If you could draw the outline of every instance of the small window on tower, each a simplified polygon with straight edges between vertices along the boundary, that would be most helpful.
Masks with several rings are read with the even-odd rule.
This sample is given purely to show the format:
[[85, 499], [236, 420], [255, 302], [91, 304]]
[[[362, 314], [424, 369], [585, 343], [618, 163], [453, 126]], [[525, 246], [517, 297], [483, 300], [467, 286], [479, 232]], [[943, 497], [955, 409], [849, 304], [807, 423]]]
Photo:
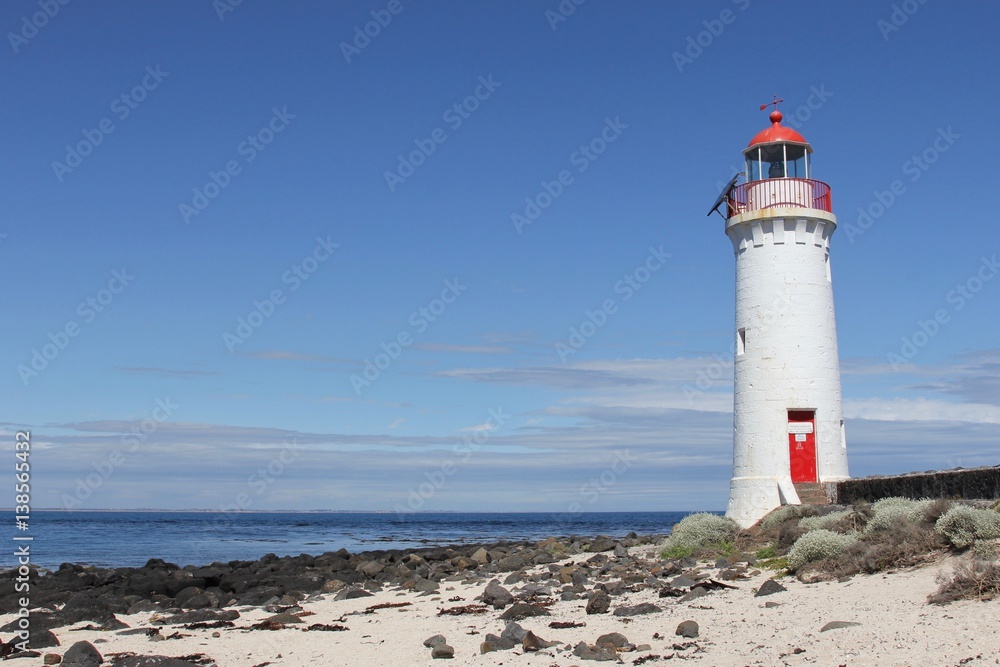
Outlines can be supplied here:
[[826, 275], [828, 282], [832, 282], [832, 275], [831, 271], [829, 254], [827, 253], [825, 256], [825, 265]]
[[746, 344], [746, 328], [739, 328], [737, 332], [736, 343], [736, 352], [737, 356], [745, 354]]

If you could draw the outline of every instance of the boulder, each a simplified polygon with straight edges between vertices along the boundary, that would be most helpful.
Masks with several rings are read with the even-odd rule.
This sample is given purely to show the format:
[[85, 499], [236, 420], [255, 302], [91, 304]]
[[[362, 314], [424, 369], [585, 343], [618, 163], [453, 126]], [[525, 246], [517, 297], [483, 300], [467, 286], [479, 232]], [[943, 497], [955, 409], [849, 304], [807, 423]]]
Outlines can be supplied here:
[[691, 620], [687, 620], [680, 623], [676, 628], [675, 635], [687, 638], [695, 638], [699, 636], [699, 627], [697, 622]]
[[772, 579], [764, 582], [758, 590], [754, 597], [757, 597], [771, 595], [780, 592], [784, 592], [788, 590], [776, 581]]
[[632, 606], [618, 607], [613, 613], [614, 616], [621, 617], [628, 617], [653, 613], [662, 611], [661, 608], [651, 603], [642, 603]]
[[501, 609], [513, 603], [514, 599], [513, 595], [507, 589], [500, 585], [498, 580], [494, 579], [487, 586], [481, 597], [484, 604], [494, 607], [494, 609]]
[[590, 615], [607, 613], [610, 607], [610, 597], [606, 591], [600, 589], [595, 591], [588, 601], [586, 608], [586, 613]]
[[447, 642], [446, 638], [442, 634], [438, 634], [428, 638], [424, 640], [423, 645], [430, 648], [437, 645], [442, 644], [446, 644]]
[[439, 644], [432, 647], [431, 657], [434, 659], [450, 659], [454, 658], [455, 650], [454, 648], [447, 644]]
[[550, 614], [545, 608], [535, 605], [527, 603], [517, 603], [508, 608], [503, 614], [499, 615], [501, 620], [519, 620], [530, 617], [541, 616], [549, 616]]
[[78, 641], [71, 646], [65, 653], [61, 664], [65, 667], [99, 667], [103, 662], [103, 658], [99, 651], [90, 643], [85, 641]]

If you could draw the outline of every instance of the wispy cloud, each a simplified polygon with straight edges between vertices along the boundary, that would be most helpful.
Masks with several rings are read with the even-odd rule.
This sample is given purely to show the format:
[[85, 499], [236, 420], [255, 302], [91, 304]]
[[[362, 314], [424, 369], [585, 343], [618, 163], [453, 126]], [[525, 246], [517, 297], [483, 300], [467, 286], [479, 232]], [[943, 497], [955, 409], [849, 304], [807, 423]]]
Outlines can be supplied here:
[[213, 371], [209, 371], [186, 369], [174, 369], [151, 367], [118, 367], [117, 370], [130, 374], [141, 375], [154, 375], [160, 377], [185, 377], [208, 376], [216, 376], [220, 373]]
[[267, 350], [269, 351], [249, 352], [238, 353], [242, 356], [254, 359], [284, 361], [315, 362], [327, 364], [356, 366], [363, 365], [363, 362], [353, 359], [334, 357], [284, 350]]
[[439, 343], [415, 343], [412, 348], [423, 351], [436, 352], [495, 355], [502, 355], [511, 354], [514, 352], [511, 348], [502, 346], [470, 345], [438, 344]]

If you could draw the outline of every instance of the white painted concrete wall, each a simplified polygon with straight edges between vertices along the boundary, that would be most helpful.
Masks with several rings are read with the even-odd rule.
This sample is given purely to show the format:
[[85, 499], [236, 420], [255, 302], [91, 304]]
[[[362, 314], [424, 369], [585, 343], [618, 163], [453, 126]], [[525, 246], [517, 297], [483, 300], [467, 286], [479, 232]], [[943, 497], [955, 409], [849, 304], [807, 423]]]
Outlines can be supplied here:
[[[797, 207], [778, 207], [734, 216], [727, 221], [726, 233], [733, 243], [736, 256], [736, 331], [745, 330], [745, 351], [735, 357], [734, 438], [734, 468], [727, 514], [746, 528], [781, 504], [799, 503], [791, 489], [787, 426], [789, 409], [815, 410], [818, 482], [843, 480], [849, 477], [843, 425], [840, 377], [832, 285], [828, 263], [830, 239], [836, 227], [836, 216], [823, 211]], [[785, 493], [779, 492], [779, 481], [784, 481]]]

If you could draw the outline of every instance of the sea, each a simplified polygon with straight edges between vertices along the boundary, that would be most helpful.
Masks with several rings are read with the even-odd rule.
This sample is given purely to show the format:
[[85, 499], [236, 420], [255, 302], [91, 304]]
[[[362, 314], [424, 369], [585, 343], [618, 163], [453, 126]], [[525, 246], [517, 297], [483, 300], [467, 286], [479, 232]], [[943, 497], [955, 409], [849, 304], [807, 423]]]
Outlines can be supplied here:
[[74, 511], [34, 511], [26, 529], [17, 530], [12, 512], [7, 527], [9, 549], [0, 549], [0, 569], [16, 567], [19, 556], [27, 549], [32, 563], [51, 570], [66, 562], [104, 567], [140, 567], [153, 557], [180, 565], [200, 565], [237, 560], [256, 560], [269, 553], [280, 556], [306, 554], [316, 555], [344, 548], [351, 552], [540, 539], [558, 537], [603, 535], [618, 539], [633, 531], [640, 535], [665, 534], [689, 512], [631, 512], [558, 514], [536, 513], [423, 513], [267, 512]]

